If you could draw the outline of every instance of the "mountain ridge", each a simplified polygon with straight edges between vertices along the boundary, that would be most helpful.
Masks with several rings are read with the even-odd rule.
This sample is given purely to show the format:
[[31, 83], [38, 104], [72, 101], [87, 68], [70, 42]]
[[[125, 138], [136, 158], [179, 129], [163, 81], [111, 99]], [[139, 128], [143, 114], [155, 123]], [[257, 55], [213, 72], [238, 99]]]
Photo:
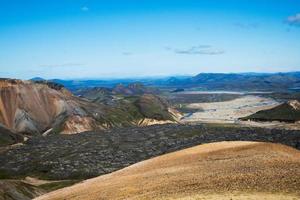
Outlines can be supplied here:
[[174, 87], [200, 87], [205, 90], [211, 90], [209, 89], [220, 90], [252, 90], [250, 91], [259, 90], [278, 90], [282, 91], [286, 89], [293, 88], [300, 88], [300, 74], [299, 70], [294, 72], [287, 72], [265, 73], [254, 72], [232, 73], [200, 73], [193, 76], [171, 76], [151, 78], [143, 77], [139, 78], [115, 79], [108, 80], [96, 79], [77, 79], [72, 80], [54, 79], [50, 79], [51, 81], [56, 82], [62, 84], [66, 87], [72, 91], [88, 86], [91, 87], [105, 87], [112, 88], [120, 84], [127, 85], [135, 82], [139, 82], [147, 86]]

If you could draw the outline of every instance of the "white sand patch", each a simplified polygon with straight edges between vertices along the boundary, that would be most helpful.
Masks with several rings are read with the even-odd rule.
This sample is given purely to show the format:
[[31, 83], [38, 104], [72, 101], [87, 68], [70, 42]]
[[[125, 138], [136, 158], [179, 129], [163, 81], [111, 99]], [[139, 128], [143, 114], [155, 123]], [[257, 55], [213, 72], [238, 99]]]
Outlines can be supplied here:
[[243, 97], [229, 101], [222, 102], [204, 103], [195, 103], [187, 105], [187, 109], [188, 108], [203, 110], [186, 116], [181, 119], [182, 122], [210, 122], [215, 123], [219, 122], [224, 123], [224, 122], [229, 123], [237, 122], [238, 118], [245, 117], [254, 113], [258, 111], [272, 108], [280, 104], [278, 102], [272, 99], [255, 96], [249, 95], [244, 97]]

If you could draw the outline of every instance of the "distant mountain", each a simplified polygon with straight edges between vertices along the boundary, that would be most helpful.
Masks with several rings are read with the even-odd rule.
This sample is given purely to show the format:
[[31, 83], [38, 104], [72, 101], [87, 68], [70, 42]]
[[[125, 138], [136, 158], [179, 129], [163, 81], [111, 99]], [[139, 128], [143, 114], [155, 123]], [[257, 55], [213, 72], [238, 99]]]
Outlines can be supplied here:
[[115, 95], [128, 96], [136, 96], [146, 94], [160, 94], [161, 92], [160, 90], [154, 87], [145, 86], [144, 84], [140, 83], [131, 83], [127, 85], [121, 84], [119, 84], [112, 88], [102, 87], [82, 88], [78, 90], [74, 91], [74, 94], [97, 102], [107, 103], [108, 104], [113, 103], [110, 101], [113, 101]]
[[78, 96], [86, 98], [90, 100], [96, 101], [97, 99], [97, 102], [103, 102], [110, 101], [113, 99], [112, 94], [112, 89], [104, 87], [94, 87], [90, 88], [82, 88], [74, 91], [74, 94]]
[[244, 120], [261, 121], [272, 121], [291, 122], [295, 122], [300, 121], [300, 102], [296, 100], [293, 100], [279, 105], [271, 109], [259, 111], [256, 113], [246, 117], [240, 119]]
[[112, 93], [114, 94], [131, 95], [135, 95], [152, 94], [158, 94], [160, 93], [159, 89], [152, 87], [147, 87], [141, 83], [131, 83], [126, 86], [122, 84], [118, 84], [117, 86], [113, 88]]
[[174, 77], [166, 81], [165, 85], [180, 87], [200, 87], [204, 89], [211, 90], [247, 90], [251, 91], [260, 90], [286, 90], [290, 88], [296, 88], [300, 86], [300, 72], [291, 72], [289, 73], [273, 73], [275, 74], [245, 73], [240, 74], [234, 73], [201, 73], [191, 78], [181, 79], [177, 79]]
[[46, 80], [40, 77], [35, 77], [30, 79], [32, 81], [44, 81]]
[[70, 90], [75, 91], [79, 89], [98, 87], [114, 88], [117, 87], [119, 91], [123, 91], [123, 93], [127, 93], [127, 86], [134, 84], [137, 82], [145, 86], [152, 86], [162, 88], [166, 87], [169, 88], [185, 88], [198, 87], [204, 90], [234, 90], [239, 91], [243, 90], [256, 91], [263, 91], [270, 90], [283, 91], [290, 89], [300, 88], [300, 72], [288, 72], [284, 73], [201, 73], [195, 76], [178, 76], [159, 78], [122, 79], [100, 80], [67, 80], [53, 79], [52, 82], [60, 83]]
[[53, 79], [49, 81], [57, 83], [64, 85], [65, 87], [73, 92], [74, 91], [82, 89], [98, 87], [113, 88], [122, 85], [126, 87], [130, 85], [140, 84], [149, 86], [150, 85], [156, 85], [156, 83], [164, 82], [161, 80], [163, 79], [146, 79], [148, 78], [142, 79], [137, 79], [131, 78], [133, 79], [110, 79], [102, 80], [98, 79], [92, 80], [69, 80]]
[[[20, 133], [27, 135], [34, 135], [60, 133], [69, 134], [92, 130], [100, 130], [114, 127], [131, 126], [140, 125], [140, 121], [149, 117], [153, 119], [162, 121], [169, 120], [175, 121], [175, 115], [168, 111], [168, 105], [157, 101], [157, 97], [150, 98], [149, 104], [138, 107], [134, 104], [136, 101], [127, 101], [127, 104], [123, 103], [117, 103], [124, 107], [106, 105], [102, 103], [89, 101], [75, 96], [60, 84], [47, 81], [26, 81], [11, 79], [2, 79], [0, 82], [0, 124], [13, 132]], [[162, 114], [159, 119], [154, 115], [148, 116], [141, 112], [142, 108], [153, 104], [158, 107], [157, 114], [168, 112], [168, 115]], [[123, 106], [128, 105], [137, 109], [137, 112], [131, 112]]]
[[[49, 80], [52, 82], [58, 83], [64, 85], [64, 87], [73, 92], [79, 89], [86, 88], [91, 87], [89, 88], [96, 87], [110, 87], [115, 84], [109, 81], [99, 80], [70, 80], [54, 79]], [[118, 83], [114, 83], [116, 84]]]

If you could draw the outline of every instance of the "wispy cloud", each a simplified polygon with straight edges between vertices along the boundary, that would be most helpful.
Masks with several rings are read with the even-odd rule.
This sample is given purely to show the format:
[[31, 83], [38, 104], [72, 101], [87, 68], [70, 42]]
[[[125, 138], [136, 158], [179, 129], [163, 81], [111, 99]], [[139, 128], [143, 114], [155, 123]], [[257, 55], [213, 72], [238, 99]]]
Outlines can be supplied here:
[[239, 28], [242, 29], [256, 29], [260, 26], [259, 25], [258, 23], [247, 23], [237, 22], [233, 24], [234, 26]]
[[60, 64], [42, 64], [38, 66], [42, 67], [46, 67], [50, 68], [57, 67], [79, 67], [84, 65], [85, 64], [77, 63], [62, 63]]
[[82, 6], [81, 9], [81, 11], [85, 12], [89, 11], [89, 8], [86, 6]]
[[286, 19], [286, 23], [287, 23], [292, 26], [296, 26], [300, 27], [300, 13], [295, 14], [297, 15], [290, 16]]
[[211, 45], [196, 45], [198, 46], [193, 46], [189, 48], [185, 49], [175, 49], [171, 47], [165, 47], [166, 50], [171, 51], [172, 51], [177, 54], [197, 55], [220, 55], [225, 53], [225, 51], [223, 50], [213, 48]]

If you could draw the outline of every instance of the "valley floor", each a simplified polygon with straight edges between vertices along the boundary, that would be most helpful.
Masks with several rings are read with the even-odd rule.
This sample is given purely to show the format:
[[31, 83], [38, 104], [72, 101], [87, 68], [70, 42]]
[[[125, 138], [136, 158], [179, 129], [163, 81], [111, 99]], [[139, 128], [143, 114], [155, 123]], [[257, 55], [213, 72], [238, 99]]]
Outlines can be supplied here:
[[181, 120], [184, 122], [201, 122], [224, 123], [233, 123], [240, 118], [248, 116], [258, 111], [271, 108], [280, 104], [276, 101], [271, 99], [254, 96], [243, 96], [245, 97], [238, 98], [233, 100], [220, 102], [202, 103], [196, 103], [188, 104], [187, 107], [193, 109], [199, 109], [200, 111], [186, 117]]
[[266, 110], [277, 106], [280, 104], [279, 102], [270, 98], [266, 98], [252, 95], [246, 95], [232, 100], [226, 101], [217, 102], [201, 103], [194, 103], [186, 104], [186, 108], [194, 111], [194, 112], [186, 114], [181, 120], [182, 123], [194, 124], [205, 123], [235, 124], [243, 126], [248, 126], [270, 128], [279, 128], [295, 130], [300, 130], [300, 123], [289, 123], [274, 121], [266, 122], [242, 121], [238, 119], [255, 113], [262, 110]]

